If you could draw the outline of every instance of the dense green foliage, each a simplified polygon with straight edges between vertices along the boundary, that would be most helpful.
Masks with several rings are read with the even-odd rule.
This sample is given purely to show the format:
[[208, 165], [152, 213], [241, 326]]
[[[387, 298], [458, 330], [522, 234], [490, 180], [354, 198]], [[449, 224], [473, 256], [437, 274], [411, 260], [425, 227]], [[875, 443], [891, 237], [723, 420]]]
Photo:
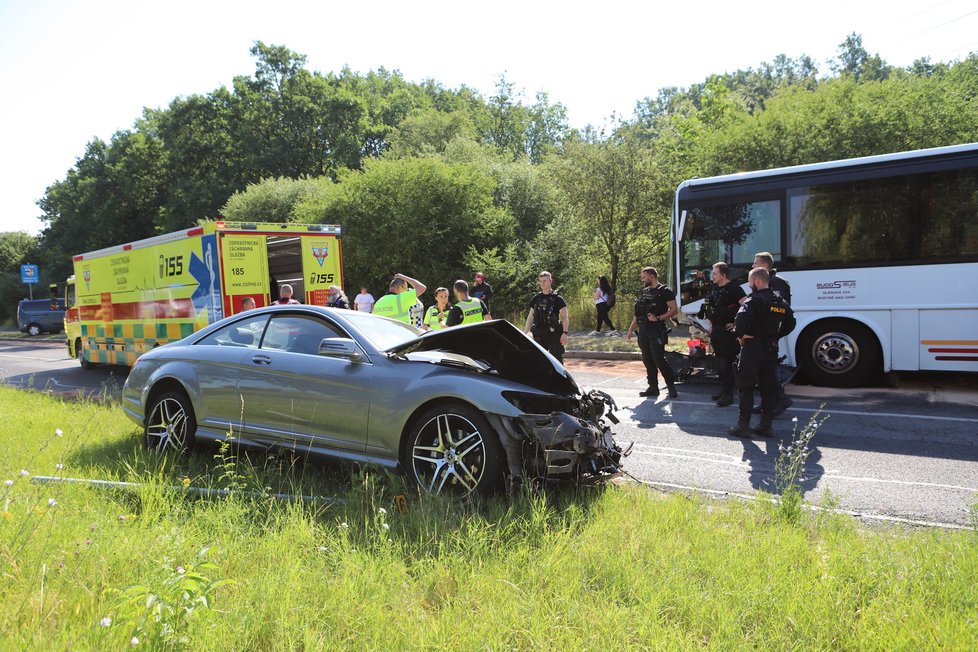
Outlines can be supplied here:
[[550, 269], [563, 293], [583, 297], [599, 273], [609, 275], [626, 293], [636, 286], [637, 271], [643, 264], [665, 265], [668, 221], [675, 187], [685, 178], [978, 141], [978, 54], [949, 64], [922, 58], [906, 69], [890, 66], [852, 34], [845, 39], [824, 75], [812, 58], [779, 56], [754, 68], [714, 76], [685, 88], [667, 88], [638, 102], [633, 118], [602, 128], [571, 129], [563, 106], [541, 93], [529, 104], [504, 76], [488, 98], [466, 87], [447, 89], [434, 80], [412, 83], [395, 71], [321, 73], [307, 69], [305, 57], [280, 46], [255, 43], [256, 72], [205, 95], [176, 98], [165, 110], [147, 110], [131, 129], [120, 131], [108, 142], [93, 140], [65, 178], [52, 184], [40, 202], [46, 222], [40, 261], [55, 277], [67, 274], [72, 254], [192, 225], [199, 219], [217, 217], [338, 222], [345, 228], [348, 290], [365, 284], [378, 293], [397, 270], [438, 286], [483, 269], [497, 290], [497, 307], [508, 315], [525, 304], [539, 269]]
[[[468, 506], [410, 495], [407, 514], [395, 510], [393, 495], [405, 489], [399, 478], [277, 456], [238, 457], [211, 447], [182, 458], [158, 458], [139, 448], [139, 433], [117, 406], [72, 402], [0, 386], [0, 481], [0, 534], [0, 648], [102, 650], [127, 648], [136, 634], [139, 649], [235, 650], [356, 649], [920, 649], [971, 650], [977, 637], [978, 536], [972, 531], [864, 529], [848, 516], [802, 513], [797, 524], [781, 517], [769, 501], [725, 503], [658, 494], [641, 487], [592, 488], [544, 498], [526, 495]], [[31, 483], [35, 474], [140, 482], [136, 490], [98, 490], [76, 485]], [[245, 489], [249, 495], [197, 501], [181, 491], [184, 486]], [[346, 501], [289, 504], [270, 498], [275, 492], [338, 497]]]

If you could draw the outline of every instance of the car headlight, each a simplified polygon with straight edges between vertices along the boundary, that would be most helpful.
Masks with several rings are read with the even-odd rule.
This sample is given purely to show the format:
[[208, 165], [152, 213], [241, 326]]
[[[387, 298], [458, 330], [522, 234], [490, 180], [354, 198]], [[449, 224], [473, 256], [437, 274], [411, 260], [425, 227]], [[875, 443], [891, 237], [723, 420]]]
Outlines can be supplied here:
[[505, 391], [501, 393], [505, 399], [525, 414], [550, 414], [556, 412], [563, 412], [572, 413], [575, 405], [575, 400], [569, 397], [545, 394], [536, 394], [527, 392]]

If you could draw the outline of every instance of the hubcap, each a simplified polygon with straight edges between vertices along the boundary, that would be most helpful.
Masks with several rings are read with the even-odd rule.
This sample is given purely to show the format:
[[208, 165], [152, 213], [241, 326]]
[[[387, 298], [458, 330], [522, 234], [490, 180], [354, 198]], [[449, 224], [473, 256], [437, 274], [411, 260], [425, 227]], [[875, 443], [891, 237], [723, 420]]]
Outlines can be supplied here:
[[825, 372], [833, 374], [841, 374], [851, 370], [857, 364], [859, 357], [859, 350], [857, 345], [851, 337], [844, 333], [833, 332], [825, 334], [818, 338], [813, 345], [813, 358], [817, 366]]
[[484, 473], [486, 451], [483, 435], [468, 419], [457, 414], [449, 413], [439, 415], [431, 419], [422, 426], [412, 448], [412, 463], [415, 475], [420, 485], [428, 492], [438, 494], [443, 492], [467, 494], [476, 489]]
[[158, 403], [151, 414], [146, 427], [147, 446], [151, 449], [162, 452], [170, 449], [178, 452], [182, 450], [186, 444], [187, 430], [187, 415], [179, 401], [173, 398], [166, 398]]

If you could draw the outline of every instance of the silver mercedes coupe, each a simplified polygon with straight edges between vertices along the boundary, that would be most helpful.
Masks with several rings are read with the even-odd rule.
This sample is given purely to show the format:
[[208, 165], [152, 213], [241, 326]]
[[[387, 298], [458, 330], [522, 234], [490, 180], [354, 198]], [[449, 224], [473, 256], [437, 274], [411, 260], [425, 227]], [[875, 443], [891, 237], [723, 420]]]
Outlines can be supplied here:
[[424, 333], [403, 323], [365, 313], [302, 305], [259, 308], [224, 319], [182, 340], [152, 350], [138, 358], [123, 388], [123, 406], [128, 417], [144, 429], [145, 443], [151, 449], [181, 451], [199, 442], [232, 439], [238, 445], [263, 448], [287, 447], [296, 451], [401, 469], [426, 492], [451, 494], [492, 493], [510, 482], [573, 483], [600, 479], [618, 471], [622, 453], [607, 422], [616, 423], [613, 399], [598, 391], [582, 393], [566, 368], [508, 321], [496, 320]]

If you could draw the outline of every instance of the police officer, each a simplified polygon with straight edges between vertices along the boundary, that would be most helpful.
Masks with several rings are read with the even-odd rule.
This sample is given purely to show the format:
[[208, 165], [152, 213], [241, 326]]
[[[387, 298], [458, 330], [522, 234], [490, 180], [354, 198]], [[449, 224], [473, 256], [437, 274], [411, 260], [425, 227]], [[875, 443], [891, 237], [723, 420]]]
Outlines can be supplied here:
[[740, 300], [746, 296], [740, 284], [731, 282], [729, 278], [729, 266], [724, 262], [718, 262], [713, 265], [711, 276], [713, 284], [706, 304], [705, 317], [711, 321], [710, 339], [717, 358], [721, 389], [720, 393], [712, 397], [721, 408], [733, 404], [733, 394], [735, 386], [734, 371], [734, 362], [741, 348], [734, 335], [734, 319], [740, 307]]
[[445, 327], [448, 314], [451, 309], [448, 299], [448, 288], [440, 287], [434, 291], [435, 304], [426, 309], [423, 325], [424, 330], [438, 330]]
[[[769, 288], [770, 274], [761, 266], [750, 271], [748, 279], [752, 292], [736, 314], [734, 325], [734, 333], [742, 346], [736, 369], [736, 382], [739, 392], [739, 416], [736, 426], [730, 429], [731, 436], [750, 437], [752, 433], [764, 437], [773, 437], [772, 422], [777, 401], [777, 391], [778, 339], [785, 336], [794, 329], [795, 319], [789, 304], [778, 294]], [[751, 429], [749, 425], [755, 385], [759, 385], [761, 393], [761, 420], [758, 428]]]
[[541, 271], [538, 278], [541, 291], [532, 298], [529, 304], [530, 308], [525, 325], [525, 332], [532, 335], [533, 339], [562, 363], [564, 350], [568, 340], [569, 326], [569, 318], [566, 301], [552, 288], [553, 282], [550, 271]]
[[[788, 281], [777, 275], [777, 270], [773, 268], [774, 258], [770, 252], [763, 251], [755, 254], [753, 268], [761, 267], [767, 270], [770, 276], [769, 288], [781, 296], [786, 303], [791, 304], [791, 289]], [[791, 406], [793, 402], [785, 393], [783, 386], [778, 382], [777, 390], [778, 399], [772, 416], [777, 417], [784, 413], [787, 408]], [[753, 413], [760, 413], [760, 406], [754, 406]]]
[[427, 286], [419, 281], [397, 272], [389, 287], [389, 293], [380, 298], [374, 306], [373, 313], [417, 326], [421, 329], [424, 313], [423, 307], [417, 297], [425, 292]]
[[449, 310], [446, 322], [446, 327], [479, 322], [492, 319], [489, 309], [482, 300], [468, 297], [469, 286], [467, 282], [461, 279], [454, 282], [453, 289], [456, 299], [456, 304]]
[[667, 385], [669, 398], [678, 398], [678, 393], [675, 387], [675, 375], [665, 356], [665, 347], [669, 331], [665, 321], [678, 312], [675, 293], [666, 285], [659, 283], [657, 271], [654, 267], [646, 267], [641, 272], [640, 278], [644, 286], [634, 307], [634, 317], [627, 330], [626, 339], [630, 341], [634, 330], [638, 326], [638, 342], [647, 374], [648, 388], [638, 394], [644, 397], [659, 395], [657, 372], [661, 374]]

